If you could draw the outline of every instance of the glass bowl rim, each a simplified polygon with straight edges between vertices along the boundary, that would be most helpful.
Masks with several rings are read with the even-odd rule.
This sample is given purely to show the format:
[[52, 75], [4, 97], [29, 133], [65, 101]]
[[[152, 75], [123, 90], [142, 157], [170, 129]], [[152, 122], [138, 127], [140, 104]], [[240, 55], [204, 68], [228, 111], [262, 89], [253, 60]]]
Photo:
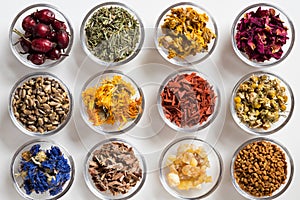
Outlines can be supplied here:
[[[209, 58], [214, 51], [217, 45], [219, 36], [218, 31], [218, 27], [216, 22], [213, 16], [203, 7], [193, 2], [183, 1], [185, 2], [182, 2], [176, 3], [164, 9], [157, 19], [156, 24], [155, 22], [154, 36], [154, 40], [155, 46], [160, 55], [167, 61], [172, 64], [179, 66], [190, 66], [198, 64]], [[182, 60], [185, 62], [178, 62], [173, 59], [168, 59], [163, 55], [166, 54], [161, 51], [163, 51], [159, 46], [157, 38], [158, 38], [158, 31], [160, 27], [159, 26], [160, 23], [164, 17], [172, 8], [178, 7], [180, 6], [189, 6], [202, 10], [209, 18], [212, 24], [214, 29], [214, 33], [215, 33], [217, 37], [215, 38], [214, 38], [212, 47], [207, 51], [205, 57], [204, 55], [201, 59], [191, 62], [190, 62], [185, 59]]]
[[49, 3], [37, 3], [26, 7], [21, 10], [14, 18], [10, 26], [9, 31], [9, 45], [11, 50], [19, 62], [28, 67], [32, 69], [42, 70], [54, 67], [61, 63], [65, 58], [69, 56], [62, 56], [60, 59], [51, 61], [50, 63], [46, 64], [45, 63], [41, 65], [36, 65], [30, 62], [26, 62], [20, 58], [20, 56], [18, 52], [16, 52], [12, 40], [13, 30], [17, 22], [22, 15], [31, 9], [38, 7], [42, 7], [49, 8], [55, 10], [55, 12], [59, 13], [64, 19], [63, 23], [67, 24], [69, 35], [72, 37], [69, 37], [69, 43], [67, 48], [66, 49], [65, 54], [69, 55], [72, 49], [73, 44], [74, 40], [74, 30], [71, 22], [69, 18], [57, 7]]
[[[19, 130], [27, 135], [32, 136], [38, 137], [42, 138], [50, 136], [55, 134], [62, 130], [68, 123], [70, 120], [72, 115], [74, 104], [73, 100], [73, 96], [70, 90], [66, 84], [62, 80], [52, 73], [43, 71], [38, 71], [36, 72], [32, 72], [23, 76], [16, 81], [13, 86], [10, 92], [8, 109], [9, 113], [11, 119], [15, 125]], [[68, 95], [69, 101], [69, 110], [67, 114], [67, 118], [60, 124], [58, 126], [56, 129], [42, 133], [38, 132], [33, 132], [26, 129], [21, 122], [18, 121], [14, 115], [13, 110], [12, 102], [14, 98], [13, 97], [16, 90], [18, 88], [23, 85], [26, 81], [39, 76], [46, 77], [53, 79], [59, 83], [63, 88]]]
[[[246, 74], [238, 80], [238, 81], [235, 85], [232, 91], [230, 99], [230, 109], [231, 115], [236, 124], [243, 130], [247, 133], [252, 135], [261, 136], [265, 136], [273, 134], [277, 132], [285, 126], [290, 120], [293, 114], [295, 101], [294, 96], [292, 89], [288, 83], [280, 76], [271, 72], [265, 70], [262, 70], [258, 71], [254, 71]], [[266, 75], [269, 77], [273, 77], [278, 79], [284, 84], [286, 89], [290, 95], [289, 97], [291, 102], [291, 108], [289, 112], [288, 110], [288, 114], [284, 121], [276, 128], [272, 130], [262, 132], [258, 130], [259, 131], [256, 131], [250, 128], [246, 125], [240, 125], [241, 121], [237, 121], [236, 117], [236, 114], [234, 106], [234, 98], [237, 90], [240, 85], [241, 84], [249, 79], [252, 75]]]
[[[138, 55], [142, 48], [145, 40], [145, 30], [142, 20], [138, 14], [130, 7], [126, 4], [121, 2], [113, 1], [110, 1], [98, 4], [88, 11], [83, 20], [80, 27], [80, 43], [83, 50], [88, 57], [96, 63], [106, 67], [113, 67], [123, 65], [129, 62], [135, 58]], [[106, 7], [109, 6], [113, 6], [122, 8], [129, 12], [138, 22], [139, 24], [140, 35], [139, 36], [139, 40], [133, 52], [128, 56], [122, 60], [121, 60], [117, 62], [108, 62], [100, 59], [93, 55], [89, 50], [85, 41], [85, 26], [92, 14], [102, 7]]]
[[[14, 187], [22, 197], [27, 199], [34, 200], [33, 198], [30, 198], [30, 195], [28, 195], [21, 190], [21, 189], [17, 184], [14, 177], [14, 170], [13, 168], [14, 164], [17, 164], [16, 161], [18, 154], [20, 154], [22, 150], [23, 150], [31, 145], [43, 143], [47, 144], [51, 146], [55, 146], [59, 147], [65, 158], [66, 159], [67, 159], [71, 169], [70, 174], [70, 178], [67, 183], [66, 188], [62, 189], [64, 190], [52, 197], [48, 200], [53, 200], [61, 198], [64, 195], [68, 192], [72, 185], [74, 181], [75, 177], [75, 163], [73, 157], [65, 147], [52, 140], [48, 139], [47, 140], [43, 139], [33, 139], [29, 141], [28, 141], [17, 148], [11, 160], [10, 167], [10, 175], [12, 179]], [[47, 149], [42, 149], [45, 150]]]
[[138, 183], [138, 184], [134, 191], [128, 196], [122, 197], [122, 196], [127, 194], [120, 194], [120, 197], [113, 198], [111, 199], [118, 200], [123, 200], [128, 199], [132, 197], [138, 193], [141, 189], [146, 181], [147, 171], [146, 161], [142, 153], [131, 143], [124, 139], [113, 137], [112, 138], [108, 138], [101, 141], [93, 145], [88, 152], [85, 157], [84, 162], [84, 177], [86, 184], [91, 192], [96, 196], [99, 197], [106, 199], [107, 195], [100, 191], [94, 188], [93, 181], [92, 183], [89, 179], [88, 166], [88, 162], [92, 156], [93, 152], [100, 148], [105, 144], [111, 143], [114, 142], [119, 142], [123, 143], [127, 146], [133, 148], [134, 152], [134, 154], [140, 162], [140, 166], [143, 171], [142, 172], [142, 177]]
[[[202, 130], [206, 128], [211, 124], [212, 124], [217, 117], [219, 113], [220, 108], [222, 99], [220, 90], [217, 84], [214, 80], [214, 79], [202, 72], [196, 69], [190, 68], [184, 68], [186, 69], [182, 69], [176, 70], [170, 73], [163, 81], [160, 85], [157, 96], [157, 102], [159, 114], [160, 116], [167, 125], [174, 130], [177, 131], [189, 133], [194, 133]], [[204, 123], [198, 127], [194, 127], [199, 125], [198, 124], [194, 126], [190, 127], [179, 127], [168, 119], [166, 119], [161, 103], [162, 100], [160, 95], [163, 90], [170, 80], [181, 74], [188, 73], [192, 73], [195, 72], [198, 76], [202, 78], [208, 82], [210, 86], [213, 86], [213, 90], [217, 98], [216, 97], [216, 102], [214, 106], [214, 111]]]
[[[248, 65], [256, 68], [263, 67], [265, 68], [272, 67], [279, 64], [280, 63], [284, 60], [285, 60], [292, 50], [295, 42], [295, 28], [293, 23], [288, 15], [280, 8], [272, 4], [268, 3], [257, 3], [249, 5], [240, 11], [234, 20], [231, 30], [231, 43], [235, 53], [240, 60], [241, 60]], [[287, 50], [283, 55], [283, 56], [271, 63], [258, 62], [250, 60], [249, 58], [243, 55], [241, 51], [237, 48], [237, 46], [235, 38], [235, 29], [240, 20], [240, 19], [243, 15], [245, 13], [251, 9], [254, 9], [255, 7], [259, 7], [262, 6], [273, 8], [276, 10], [286, 18], [287, 18], [287, 24], [290, 26], [288, 27], [291, 31], [290, 41], [291, 41], [289, 46]]]
[[[276, 140], [266, 137], [256, 137], [247, 140], [240, 145], [239, 146], [235, 151], [231, 159], [230, 164], [230, 178], [233, 185], [236, 190], [239, 194], [248, 199], [252, 199], [257, 200], [263, 199], [267, 200], [276, 198], [285, 192], [288, 188], [292, 181], [294, 174], [294, 162], [292, 157], [290, 153], [286, 147]], [[240, 188], [236, 182], [233, 173], [234, 175], [234, 171], [233, 169], [234, 163], [238, 154], [245, 146], [254, 142], [259, 142], [262, 141], [266, 141], [271, 143], [274, 144], [281, 149], [288, 158], [290, 167], [290, 175], [287, 179], [285, 185], [281, 190], [280, 192], [275, 195], [270, 196], [256, 197], [253, 196], [249, 194], [245, 191]]]
[[[165, 147], [160, 156], [159, 161], [158, 168], [159, 166], [159, 177], [160, 181], [167, 192], [173, 196], [177, 198], [183, 199], [186, 200], [192, 200], [201, 199], [206, 197], [213, 193], [218, 187], [220, 184], [223, 177], [224, 170], [224, 166], [222, 157], [218, 150], [208, 142], [199, 138], [191, 136], [183, 136], [185, 137], [178, 138], [172, 141]], [[208, 192], [200, 196], [194, 197], [184, 197], [179, 195], [170, 188], [164, 179], [162, 170], [163, 168], [163, 161], [165, 157], [166, 157], [169, 150], [175, 145], [183, 141], [192, 141], [199, 142], [209, 147], [210, 150], [216, 155], [218, 163], [219, 171], [218, 175], [219, 174], [218, 178], [216, 182]], [[199, 146], [201, 145], [196, 145]]]
[[[80, 96], [79, 94], [79, 98], [80, 106], [79, 104], [80, 109], [80, 113], [83, 120], [92, 130], [103, 135], [120, 135], [125, 133], [132, 129], [136, 125], [137, 125], [140, 120], [141, 119], [144, 112], [145, 106], [145, 99], [143, 91], [138, 85], [132, 78], [121, 71], [113, 69], [108, 69], [110, 70], [105, 70], [97, 73], [89, 77], [84, 83], [81, 89]], [[130, 81], [129, 83], [137, 89], [136, 92], [138, 92], [139, 96], [142, 97], [142, 105], [141, 103], [142, 112], [133, 120], [131, 125], [130, 125], [124, 129], [112, 131], [105, 131], [97, 129], [96, 127], [89, 123], [88, 118], [84, 117], [86, 113], [82, 100], [81, 93], [86, 89], [88, 85], [98, 77], [102, 77], [108, 74], [114, 74], [119, 75], [122, 77], [124, 77]]]

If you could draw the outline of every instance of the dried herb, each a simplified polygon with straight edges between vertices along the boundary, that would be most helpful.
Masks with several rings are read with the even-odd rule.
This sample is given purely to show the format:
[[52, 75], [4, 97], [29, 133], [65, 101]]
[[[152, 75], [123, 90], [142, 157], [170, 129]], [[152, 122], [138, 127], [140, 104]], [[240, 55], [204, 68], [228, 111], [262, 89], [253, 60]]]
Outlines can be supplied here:
[[139, 23], [132, 14], [123, 8], [110, 6], [112, 7], [102, 7], [97, 10], [91, 17], [88, 21], [85, 27], [85, 31], [87, 40], [87, 46], [90, 51], [97, 57], [102, 60], [106, 62], [118, 62], [125, 59], [133, 53], [139, 41], [140, 35], [140, 27]]
[[278, 189], [284, 184], [287, 178], [287, 164], [285, 154], [278, 146], [270, 142], [264, 140], [251, 143], [245, 146], [238, 154], [234, 163], [234, 177], [240, 188], [251, 195], [258, 197], [270, 196]]
[[142, 177], [142, 169], [140, 168], [140, 164], [132, 148], [123, 143], [119, 142], [110, 142], [101, 146], [100, 149], [94, 151], [92, 159], [89, 164], [89, 172], [94, 183], [97, 188], [101, 191], [110, 191], [113, 195], [126, 194], [133, 187], [138, 183]]
[[188, 74], [180, 74], [175, 77], [168, 82], [161, 93], [161, 103], [165, 117], [175, 124], [179, 127], [191, 127], [205, 122], [214, 111], [215, 107], [215, 102], [217, 97], [211, 85], [204, 79], [193, 72], [194, 73]]
[[168, 58], [170, 59], [176, 57], [183, 59], [190, 55], [195, 55], [198, 53], [204, 52], [208, 50], [208, 45], [216, 36], [206, 25], [209, 19], [205, 12], [202, 14], [190, 7], [187, 8], [172, 8], [171, 11], [164, 20], [164, 23], [161, 27], [162, 31], [164, 35], [159, 38], [159, 45], [165, 47], [163, 48], [168, 49]]
[[272, 79], [267, 75], [252, 75], [249, 79], [242, 83], [240, 85], [237, 91], [234, 99], [235, 107], [236, 112], [241, 121], [251, 128], [262, 128], [266, 130], [270, 128], [272, 124], [278, 121], [281, 115], [283, 115], [286, 110], [286, 105], [289, 97], [285, 94], [286, 88], [280, 84], [280, 80], [276, 78]]
[[170, 155], [167, 161], [167, 165], [169, 169], [169, 173], [167, 175], [167, 179], [169, 183], [172, 187], [176, 187], [180, 190], [201, 189], [203, 183], [207, 183], [212, 182], [212, 177], [206, 174], [206, 169], [210, 167], [210, 166], [207, 154], [203, 147], [199, 146], [196, 146], [192, 144], [183, 144], [178, 147], [176, 155]]
[[274, 9], [262, 9], [260, 6], [255, 12], [253, 11], [246, 13], [242, 19], [241, 19], [236, 28], [237, 32], [235, 36], [237, 47], [240, 51], [246, 53], [250, 60], [255, 60], [259, 62], [263, 62], [272, 59], [270, 58], [280, 59], [283, 53], [282, 47], [288, 39], [287, 32], [288, 28], [284, 24], [284, 23]]
[[142, 112], [142, 96], [137, 99], [133, 99], [134, 94], [135, 96], [136, 91], [133, 86], [129, 83], [123, 80], [121, 76], [116, 75], [111, 79], [105, 79], [101, 82], [99, 86], [88, 88], [82, 93], [82, 97], [84, 104], [86, 107], [89, 119], [95, 127], [104, 124], [115, 124], [116, 122], [120, 123], [119, 129], [121, 128], [128, 122], [136, 119], [138, 115]]
[[28, 195], [34, 192], [38, 194], [48, 192], [52, 196], [54, 196], [61, 192], [65, 183], [70, 179], [70, 174], [71, 168], [67, 160], [62, 153], [58, 146], [52, 146], [51, 149], [47, 150], [40, 149], [41, 145], [37, 144], [32, 146], [30, 150], [22, 152], [22, 159], [21, 157], [19, 172], [16, 176], [20, 176], [23, 180], [22, 186], [25, 190]]

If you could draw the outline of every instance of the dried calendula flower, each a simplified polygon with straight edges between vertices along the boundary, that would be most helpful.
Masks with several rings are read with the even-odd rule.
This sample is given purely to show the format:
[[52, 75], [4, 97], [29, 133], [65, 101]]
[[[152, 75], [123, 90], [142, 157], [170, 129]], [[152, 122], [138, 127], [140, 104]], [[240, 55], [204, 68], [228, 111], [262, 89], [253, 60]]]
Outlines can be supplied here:
[[134, 87], [130, 83], [123, 80], [121, 76], [116, 75], [111, 78], [107, 78], [101, 81], [101, 83], [97, 86], [89, 88], [82, 92], [82, 98], [88, 114], [90, 120], [94, 126], [99, 126], [103, 124], [112, 124], [119, 123], [120, 130], [126, 123], [135, 119], [142, 111], [142, 97], [137, 98], [133, 98], [136, 92]]
[[176, 156], [170, 155], [167, 161], [167, 164], [169, 168], [169, 172], [167, 175], [167, 180], [171, 187], [176, 187], [180, 190], [201, 189], [201, 184], [212, 182], [212, 177], [206, 174], [206, 169], [210, 167], [210, 166], [206, 151], [200, 146], [196, 146], [192, 144], [183, 144], [178, 147]]
[[190, 55], [195, 55], [198, 53], [204, 52], [208, 50], [208, 45], [212, 39], [216, 38], [216, 34], [211, 31], [206, 25], [209, 20], [208, 14], [204, 13], [198, 13], [195, 9], [191, 7], [185, 8], [172, 8], [170, 14], [168, 14], [164, 20], [164, 23], [161, 27], [163, 35], [159, 39], [159, 45], [165, 47], [163, 48], [168, 49], [168, 58], [170, 59], [176, 57], [183, 59]]
[[253, 75], [247, 80], [240, 84], [238, 88], [235, 96], [233, 100], [235, 105], [235, 110], [238, 117], [240, 118], [241, 122], [245, 123], [249, 128], [262, 128], [266, 130], [270, 128], [273, 123], [277, 122], [284, 113], [286, 109], [288, 98], [285, 87], [281, 85], [281, 81], [277, 78], [272, 78], [265, 74], [260, 75]]

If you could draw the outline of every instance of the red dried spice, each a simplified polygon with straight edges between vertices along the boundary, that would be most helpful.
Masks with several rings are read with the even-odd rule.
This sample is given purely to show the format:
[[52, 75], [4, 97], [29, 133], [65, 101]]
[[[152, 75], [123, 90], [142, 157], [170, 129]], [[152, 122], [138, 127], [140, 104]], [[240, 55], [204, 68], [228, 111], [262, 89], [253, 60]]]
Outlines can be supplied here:
[[288, 28], [282, 24], [284, 23], [274, 9], [263, 9], [262, 10], [260, 6], [255, 12], [253, 11], [246, 13], [242, 19], [241, 19], [236, 28], [237, 32], [235, 36], [237, 47], [240, 51], [246, 53], [250, 60], [255, 60], [259, 62], [263, 62], [272, 58], [275, 58], [276, 60], [280, 59], [283, 53], [282, 47], [286, 42], [289, 38], [287, 36], [287, 32]]
[[182, 74], [178, 75], [167, 83], [162, 92], [161, 91], [162, 106], [165, 117], [175, 124], [179, 127], [191, 127], [205, 122], [214, 111], [215, 104], [216, 100], [216, 96], [214, 91], [211, 85], [204, 79], [194, 72], [190, 74]]

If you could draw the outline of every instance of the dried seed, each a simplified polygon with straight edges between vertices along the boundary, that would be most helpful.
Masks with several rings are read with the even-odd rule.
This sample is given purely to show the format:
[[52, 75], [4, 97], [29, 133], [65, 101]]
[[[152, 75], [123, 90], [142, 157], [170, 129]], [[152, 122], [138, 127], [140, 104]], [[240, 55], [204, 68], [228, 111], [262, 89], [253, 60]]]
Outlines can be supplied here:
[[[35, 132], [37, 131], [41, 133], [52, 130], [56, 129], [67, 118], [58, 117], [58, 115], [68, 115], [70, 108], [69, 97], [66, 92], [58, 81], [52, 78], [39, 76], [40, 77], [32, 78], [26, 81], [22, 85], [17, 88], [13, 96], [12, 103], [12, 109], [17, 120], [21, 122], [26, 129], [31, 130]], [[55, 92], [52, 91], [52, 87], [54, 87]]]
[[[238, 154], [234, 163], [234, 176], [236, 181], [243, 190], [248, 193], [254, 196], [261, 197], [267, 196], [271, 196], [273, 192], [277, 190], [282, 184], [284, 184], [287, 177], [287, 163], [285, 159], [285, 155], [283, 151], [276, 145], [270, 142], [266, 141], [257, 141], [249, 144], [242, 149]], [[257, 162], [259, 160], [262, 162]], [[253, 169], [255, 170], [248, 170]]]

